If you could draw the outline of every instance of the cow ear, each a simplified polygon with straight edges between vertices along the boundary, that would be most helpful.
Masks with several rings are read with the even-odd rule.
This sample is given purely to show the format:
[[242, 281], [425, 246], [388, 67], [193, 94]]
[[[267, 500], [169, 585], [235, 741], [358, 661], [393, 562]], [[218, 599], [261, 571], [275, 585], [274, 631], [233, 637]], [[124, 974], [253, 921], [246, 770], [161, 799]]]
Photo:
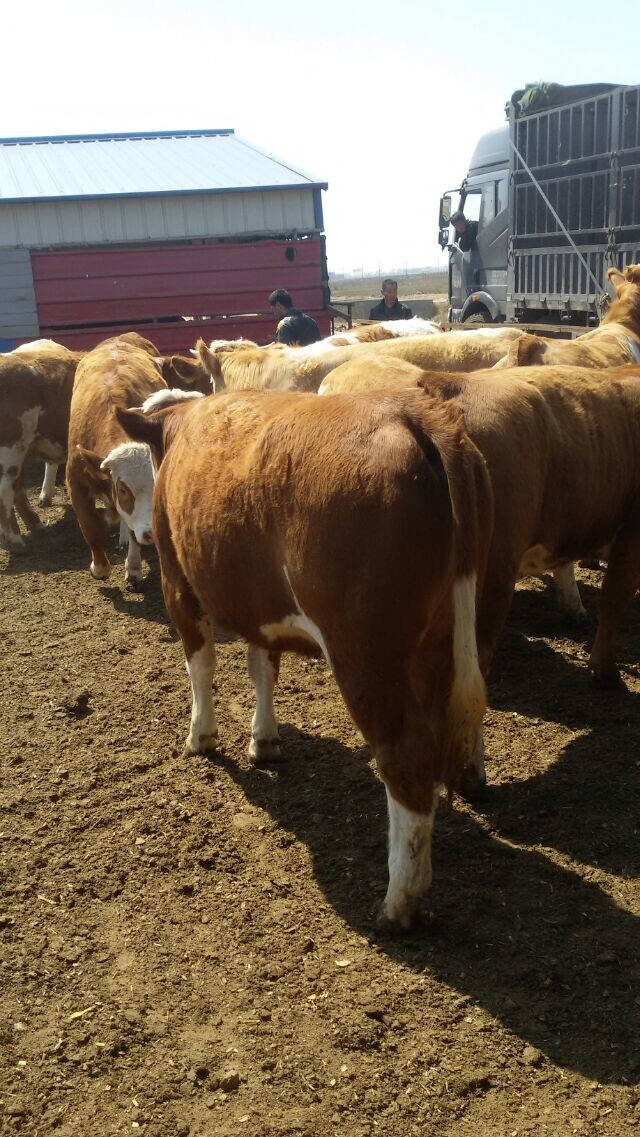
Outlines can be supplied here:
[[627, 282], [636, 284], [640, 284], [640, 265], [627, 265], [624, 275]]
[[199, 362], [179, 356], [172, 356], [170, 360], [171, 369], [173, 373], [178, 379], [182, 383], [188, 388], [193, 388], [198, 382], [202, 383], [203, 375], [207, 374]]
[[506, 357], [506, 367], [520, 367], [530, 365], [534, 362], [535, 357], [538, 353], [540, 348], [540, 340], [535, 336], [524, 332], [521, 336], [510, 344]]
[[91, 488], [94, 493], [99, 494], [109, 493], [111, 485], [111, 479], [109, 473], [104, 471], [102, 457], [94, 451], [77, 446], [75, 459], [77, 468], [85, 481]]
[[610, 268], [607, 272], [607, 279], [612, 285], [617, 296], [619, 296], [626, 282], [625, 276], [621, 271], [616, 268]]

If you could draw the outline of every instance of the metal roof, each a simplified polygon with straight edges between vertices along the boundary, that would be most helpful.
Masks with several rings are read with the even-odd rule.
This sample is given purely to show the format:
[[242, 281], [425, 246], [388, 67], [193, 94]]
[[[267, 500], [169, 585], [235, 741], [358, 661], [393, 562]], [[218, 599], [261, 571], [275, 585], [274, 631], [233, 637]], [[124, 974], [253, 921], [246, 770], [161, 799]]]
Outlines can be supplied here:
[[201, 130], [0, 138], [0, 203], [134, 197], [154, 195], [220, 193], [254, 189], [327, 188], [327, 184], [259, 149], [235, 135], [233, 129]]

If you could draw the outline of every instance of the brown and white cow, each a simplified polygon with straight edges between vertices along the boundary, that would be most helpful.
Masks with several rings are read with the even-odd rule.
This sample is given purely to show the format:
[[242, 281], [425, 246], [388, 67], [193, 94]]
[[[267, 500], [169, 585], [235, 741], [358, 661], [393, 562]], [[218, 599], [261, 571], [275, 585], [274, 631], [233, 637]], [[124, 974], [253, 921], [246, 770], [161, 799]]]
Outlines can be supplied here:
[[146, 418], [137, 412], [117, 412], [130, 436], [150, 443], [160, 465], [154, 493], [153, 523], [167, 609], [182, 638], [194, 700], [186, 750], [193, 754], [215, 747], [218, 735], [212, 692], [215, 628], [225, 629], [249, 641], [249, 671], [257, 692], [250, 755], [257, 762], [277, 753], [280, 743], [272, 699], [282, 650], [325, 656], [353, 718], [373, 748], [387, 795], [390, 824], [389, 885], [382, 912], [389, 921], [407, 927], [431, 880], [430, 850], [436, 786], [454, 788], [471, 753], [484, 709], [484, 688], [478, 665], [475, 636], [475, 586], [482, 578], [491, 525], [491, 495], [484, 463], [461, 428], [459, 414], [414, 390], [395, 398], [383, 394], [320, 399], [315, 396], [274, 392], [227, 393], [172, 407]]
[[10, 353], [0, 355], [0, 532], [11, 547], [18, 548], [24, 544], [15, 516], [16, 511], [30, 530], [40, 528], [41, 520], [29, 504], [22, 481], [22, 467], [27, 456], [42, 457], [48, 465], [40, 499], [42, 505], [52, 492], [57, 464], [66, 457], [69, 412], [76, 369], [82, 356], [50, 341], [36, 341]]
[[95, 499], [106, 502], [112, 520], [118, 515], [128, 528], [129, 544], [125, 567], [126, 582], [134, 587], [143, 579], [140, 545], [152, 542], [150, 505], [154, 476], [150, 450], [145, 444], [131, 442], [116, 417], [116, 409], [141, 405], [149, 395], [167, 388], [158, 368], [156, 347], [135, 332], [104, 341], [86, 355], [78, 367], [71, 405], [67, 470], [67, 483], [72, 503], [85, 540], [91, 551], [90, 573], [97, 579], [105, 579], [110, 575], [111, 566], [104, 548], [104, 529]]
[[[629, 366], [602, 370], [561, 367], [541, 367], [502, 371], [493, 369], [468, 375], [423, 373], [394, 365], [378, 365], [375, 382], [378, 389], [395, 389], [401, 399], [412, 385], [420, 385], [430, 396], [453, 402], [462, 411], [466, 429], [486, 460], [494, 490], [495, 522], [484, 585], [478, 604], [478, 646], [482, 670], [486, 674], [510, 606], [516, 580], [551, 569], [569, 570], [570, 584], [572, 563], [608, 547], [608, 563], [603, 582], [598, 627], [589, 662], [598, 683], [608, 687], [622, 684], [615, 660], [615, 645], [621, 619], [640, 582], [640, 368]], [[352, 392], [370, 384], [364, 369], [351, 364], [342, 368], [343, 390]], [[479, 748], [476, 765], [480, 780], [484, 779]], [[334, 391], [340, 375], [334, 372]]]
[[519, 328], [493, 328], [462, 332], [452, 332], [429, 336], [396, 338], [374, 343], [355, 343], [314, 354], [300, 354], [307, 349], [288, 348], [283, 345], [274, 345], [264, 348], [237, 347], [233, 352], [221, 347], [212, 352], [201, 339], [196, 346], [196, 357], [210, 375], [215, 389], [268, 389], [318, 391], [326, 377], [333, 369], [352, 358], [365, 358], [372, 354], [384, 358], [403, 359], [424, 369], [467, 371], [491, 366], [504, 357], [510, 342], [523, 334]]
[[563, 365], [590, 368], [602, 368], [619, 366], [625, 363], [640, 364], [640, 265], [630, 265], [623, 273], [616, 269], [608, 270], [607, 276], [617, 294], [599, 326], [574, 340], [546, 339], [540, 336], [525, 334], [510, 346], [503, 360], [495, 364], [497, 368], [542, 365]]

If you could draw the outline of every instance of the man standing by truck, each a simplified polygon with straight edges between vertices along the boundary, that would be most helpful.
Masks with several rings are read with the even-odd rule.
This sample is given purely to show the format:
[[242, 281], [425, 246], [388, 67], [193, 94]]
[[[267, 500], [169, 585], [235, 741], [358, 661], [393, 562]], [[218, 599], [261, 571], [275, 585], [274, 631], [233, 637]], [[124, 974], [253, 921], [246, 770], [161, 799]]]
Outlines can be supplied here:
[[317, 341], [321, 338], [317, 323], [312, 317], [293, 307], [293, 302], [290, 294], [285, 288], [278, 288], [269, 295], [268, 302], [277, 323], [275, 342], [291, 345], [304, 346]]
[[381, 288], [382, 300], [370, 310], [369, 319], [379, 321], [412, 319], [412, 310], [406, 305], [400, 302], [398, 298], [398, 282], [390, 278], [386, 278], [382, 283]]

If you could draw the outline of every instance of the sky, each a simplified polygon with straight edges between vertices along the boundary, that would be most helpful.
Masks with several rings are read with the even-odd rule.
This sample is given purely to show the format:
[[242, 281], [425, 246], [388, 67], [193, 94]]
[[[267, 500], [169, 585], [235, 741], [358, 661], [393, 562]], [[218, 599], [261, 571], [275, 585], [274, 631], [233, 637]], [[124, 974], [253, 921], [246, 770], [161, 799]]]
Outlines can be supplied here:
[[2, 136], [233, 127], [238, 135], [330, 184], [323, 200], [329, 269], [334, 272], [385, 271], [445, 263], [437, 244], [438, 199], [443, 191], [459, 186], [478, 136], [504, 122], [504, 106], [513, 90], [533, 81], [640, 83], [640, 3], [621, 0], [611, 10], [592, 0], [577, 5], [541, 0], [526, 5], [512, 2], [434, 4], [426, 0], [273, 0], [268, 4], [242, 0], [170, 0], [57, 0], [56, 4], [27, 1], [4, 9], [0, 99]]

